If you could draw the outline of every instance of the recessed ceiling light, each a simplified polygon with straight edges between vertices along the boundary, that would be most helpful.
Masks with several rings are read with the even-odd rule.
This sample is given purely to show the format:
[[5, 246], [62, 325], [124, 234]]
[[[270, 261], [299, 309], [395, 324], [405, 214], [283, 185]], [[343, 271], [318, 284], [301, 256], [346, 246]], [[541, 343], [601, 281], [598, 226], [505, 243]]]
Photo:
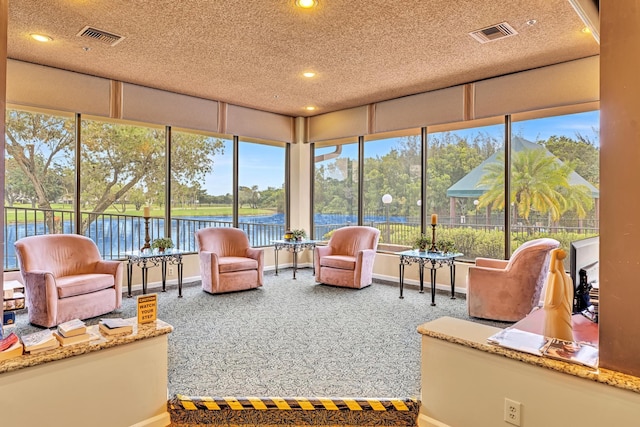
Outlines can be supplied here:
[[306, 109], [304, 110], [310, 111], [314, 111], [316, 108], [313, 106], [308, 106], [304, 108]]
[[49, 36], [41, 34], [33, 33], [29, 35], [35, 40], [41, 42], [48, 42], [53, 41], [53, 38]]
[[317, 0], [296, 0], [295, 2], [296, 6], [307, 9], [317, 6]]
[[533, 19], [531, 19], [526, 22], [528, 26], [533, 26], [537, 24], [537, 20]]
[[311, 78], [315, 76], [317, 74], [314, 72], [304, 72], [303, 75], [304, 77]]
[[582, 33], [587, 34], [591, 34], [591, 31], [589, 27], [585, 27], [581, 29]]

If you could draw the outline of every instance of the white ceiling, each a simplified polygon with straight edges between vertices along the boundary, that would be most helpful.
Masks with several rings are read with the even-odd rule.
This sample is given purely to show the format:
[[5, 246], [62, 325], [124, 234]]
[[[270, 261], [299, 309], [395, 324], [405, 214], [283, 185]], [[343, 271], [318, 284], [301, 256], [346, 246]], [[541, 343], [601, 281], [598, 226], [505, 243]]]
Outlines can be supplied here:
[[[14, 59], [293, 116], [309, 116], [451, 86], [599, 54], [599, 46], [591, 35], [581, 32], [584, 25], [568, 0], [318, 0], [318, 5], [313, 11], [296, 8], [293, 0], [11, 0], [9, 4], [8, 37], [8, 57]], [[520, 34], [485, 44], [478, 43], [467, 33], [506, 21]], [[87, 25], [126, 37], [114, 47], [75, 35]], [[39, 43], [30, 38], [30, 33], [42, 33], [53, 37], [53, 42]], [[318, 74], [312, 80], [302, 76], [303, 71], [313, 71]], [[308, 105], [317, 107], [315, 111], [305, 111]]]

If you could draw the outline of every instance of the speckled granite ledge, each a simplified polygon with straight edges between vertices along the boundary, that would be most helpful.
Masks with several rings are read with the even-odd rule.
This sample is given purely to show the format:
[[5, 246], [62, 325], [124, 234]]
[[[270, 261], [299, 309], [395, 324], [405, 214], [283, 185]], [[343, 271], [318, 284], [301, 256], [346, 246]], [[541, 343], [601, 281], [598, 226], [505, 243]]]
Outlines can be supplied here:
[[[497, 345], [489, 344], [486, 339], [501, 329], [457, 319], [444, 317], [434, 321], [419, 325], [417, 330], [420, 334], [459, 345], [517, 360], [522, 362], [594, 381], [634, 392], [640, 393], [640, 378], [626, 374], [601, 368], [594, 369], [581, 365], [557, 360], [508, 349]], [[467, 326], [475, 330], [468, 334], [463, 331]]]
[[106, 337], [100, 333], [98, 325], [93, 325], [88, 327], [88, 331], [99, 338], [83, 343], [72, 345], [38, 353], [33, 355], [26, 353], [19, 357], [2, 361], [0, 361], [0, 374], [17, 370], [71, 357], [89, 353], [145, 339], [167, 334], [173, 331], [173, 327], [160, 319], [152, 323], [142, 324], [137, 324], [136, 318], [129, 319], [133, 326], [133, 333], [128, 335], [114, 336]]

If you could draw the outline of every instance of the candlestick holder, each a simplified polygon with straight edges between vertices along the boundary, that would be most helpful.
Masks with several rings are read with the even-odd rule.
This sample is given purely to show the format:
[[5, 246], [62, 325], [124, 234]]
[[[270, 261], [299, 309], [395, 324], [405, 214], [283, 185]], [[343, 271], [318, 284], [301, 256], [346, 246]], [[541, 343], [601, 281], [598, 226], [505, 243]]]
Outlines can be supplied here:
[[432, 242], [429, 252], [438, 252], [436, 245], [436, 228], [437, 224], [431, 224], [432, 228]]
[[149, 221], [150, 217], [146, 216], [144, 216], [145, 226], [145, 242], [143, 246], [141, 247], [140, 251], [143, 252], [147, 249], [151, 249], [150, 243], [149, 226]]

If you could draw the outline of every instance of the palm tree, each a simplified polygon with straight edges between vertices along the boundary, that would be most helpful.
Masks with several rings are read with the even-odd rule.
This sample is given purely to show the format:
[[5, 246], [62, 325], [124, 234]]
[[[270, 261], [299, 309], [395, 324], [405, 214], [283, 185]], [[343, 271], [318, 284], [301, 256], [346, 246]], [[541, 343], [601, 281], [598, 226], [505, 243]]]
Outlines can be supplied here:
[[[572, 171], [570, 167], [560, 162], [541, 148], [520, 151], [513, 154], [512, 163], [510, 202], [516, 204], [518, 215], [529, 224], [529, 217], [533, 210], [544, 215], [548, 213], [552, 222], [558, 222], [562, 214], [568, 210], [575, 210], [579, 218], [584, 218], [587, 212], [593, 205], [593, 201], [587, 187], [580, 185], [570, 185], [569, 176]], [[504, 182], [505, 172], [504, 151], [497, 156], [497, 161], [486, 165], [485, 172], [478, 182], [479, 187], [489, 188], [479, 199], [479, 207], [491, 206], [492, 209], [504, 209], [505, 199], [504, 195], [505, 187]]]

